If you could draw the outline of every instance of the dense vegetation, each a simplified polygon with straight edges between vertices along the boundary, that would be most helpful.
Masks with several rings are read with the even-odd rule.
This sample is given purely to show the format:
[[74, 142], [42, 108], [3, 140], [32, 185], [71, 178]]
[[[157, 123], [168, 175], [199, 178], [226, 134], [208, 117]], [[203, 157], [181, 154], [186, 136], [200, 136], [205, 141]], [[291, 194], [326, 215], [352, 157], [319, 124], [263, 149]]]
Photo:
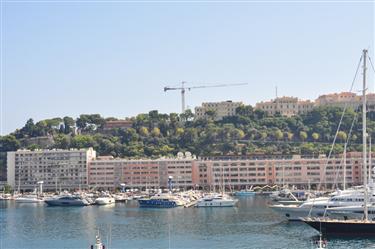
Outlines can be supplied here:
[[[307, 114], [291, 117], [284, 117], [280, 115], [269, 116], [263, 111], [255, 110], [250, 106], [242, 106], [237, 108], [235, 116], [227, 117], [219, 121], [215, 121], [215, 112], [211, 111], [207, 112], [207, 118], [194, 120], [194, 116], [190, 110], [182, 114], [161, 114], [156, 111], [151, 111], [147, 114], [140, 114], [130, 119], [133, 123], [132, 128], [124, 129], [115, 129], [108, 131], [103, 129], [105, 122], [116, 118], [103, 118], [99, 114], [87, 115], [83, 114], [76, 119], [69, 117], [48, 119], [35, 122], [31, 118], [26, 122], [25, 126], [8, 135], [0, 137], [0, 149], [2, 164], [4, 165], [5, 152], [23, 148], [35, 149], [40, 148], [76, 148], [93, 147], [101, 155], [112, 155], [116, 157], [156, 157], [174, 155], [180, 151], [189, 151], [198, 156], [221, 155], [246, 155], [256, 153], [273, 154], [277, 153], [292, 154], [312, 154], [329, 153], [342, 113], [342, 109], [329, 107], [315, 109]], [[342, 153], [345, 142], [351, 134], [347, 151], [361, 150], [361, 116], [352, 110], [346, 110], [333, 152], [334, 153]], [[375, 112], [368, 114], [368, 130], [372, 137], [375, 138]], [[40, 143], [39, 137], [48, 137], [50, 142], [46, 144]], [[349, 133], [353, 122], [353, 133]]]

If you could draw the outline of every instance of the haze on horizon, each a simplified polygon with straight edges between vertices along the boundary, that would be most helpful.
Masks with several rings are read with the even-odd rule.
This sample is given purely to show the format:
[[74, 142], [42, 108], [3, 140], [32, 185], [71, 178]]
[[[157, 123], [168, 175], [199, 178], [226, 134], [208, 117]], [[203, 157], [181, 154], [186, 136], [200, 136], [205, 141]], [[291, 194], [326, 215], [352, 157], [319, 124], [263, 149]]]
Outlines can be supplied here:
[[[250, 83], [246, 86], [192, 90], [186, 94], [186, 104], [192, 109], [203, 102], [232, 100], [252, 104], [275, 97], [275, 85], [280, 96], [293, 96], [305, 99], [314, 99], [325, 93], [348, 91], [351, 83], [363, 48], [367, 48], [374, 63], [374, 18], [375, 2], [347, 3], [255, 3], [181, 2], [177, 3], [91, 2], [20, 2], [4, 1], [2, 5], [2, 78], [1, 107], [2, 113], [0, 134], [7, 134], [23, 126], [29, 117], [36, 121], [47, 118], [70, 116], [74, 117], [86, 113], [98, 113], [105, 117], [128, 117], [154, 110], [164, 113], [180, 112], [180, 91], [163, 92], [163, 86], [178, 86], [182, 80], [192, 85], [213, 84]], [[369, 65], [369, 89], [374, 92], [374, 74]], [[354, 87], [355, 93], [361, 89], [360, 80]]]

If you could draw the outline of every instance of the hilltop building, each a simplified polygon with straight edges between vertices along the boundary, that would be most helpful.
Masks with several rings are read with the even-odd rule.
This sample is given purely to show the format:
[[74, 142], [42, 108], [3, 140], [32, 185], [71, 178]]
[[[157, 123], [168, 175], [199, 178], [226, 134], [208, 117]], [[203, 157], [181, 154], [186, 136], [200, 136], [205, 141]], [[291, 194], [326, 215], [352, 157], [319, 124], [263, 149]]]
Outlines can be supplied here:
[[227, 101], [219, 102], [210, 102], [202, 103], [202, 106], [198, 107], [195, 108], [195, 116], [197, 119], [202, 118], [206, 118], [208, 117], [207, 112], [211, 110], [214, 114], [215, 120], [220, 120], [224, 117], [229, 116], [234, 116], [236, 113], [236, 108], [244, 104], [241, 102], [234, 102], [230, 100]]
[[118, 128], [120, 129], [124, 129], [131, 128], [133, 124], [134, 123], [130, 120], [113, 120], [109, 121], [106, 121], [103, 127], [103, 130], [110, 130]]
[[[355, 110], [360, 106], [362, 105], [362, 96], [358, 96], [356, 93], [346, 92], [342, 92], [340, 93], [326, 94], [318, 97], [315, 102], [315, 106], [326, 106], [339, 107], [343, 108], [346, 106], [347, 108], [351, 108]], [[375, 94], [373, 93], [369, 93], [371, 94], [367, 94], [367, 102], [368, 110], [371, 111], [375, 111]]]
[[308, 112], [312, 110], [314, 107], [314, 103], [309, 100], [299, 100], [298, 98], [294, 97], [287, 97], [283, 96], [285, 97], [279, 97], [269, 101], [261, 102], [256, 104], [255, 109], [259, 109], [262, 110], [271, 115], [275, 115], [275, 114], [279, 113], [284, 116], [288, 116], [288, 117], [299, 114], [303, 114]]

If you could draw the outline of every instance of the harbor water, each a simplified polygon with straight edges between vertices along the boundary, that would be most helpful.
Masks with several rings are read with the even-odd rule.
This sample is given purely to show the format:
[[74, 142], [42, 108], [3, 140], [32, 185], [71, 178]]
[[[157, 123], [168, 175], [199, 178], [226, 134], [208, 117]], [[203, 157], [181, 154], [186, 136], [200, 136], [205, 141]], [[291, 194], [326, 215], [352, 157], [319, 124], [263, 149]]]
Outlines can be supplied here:
[[[286, 248], [291, 249], [316, 248], [315, 242], [318, 238], [318, 233], [307, 225], [299, 222], [288, 222], [267, 207], [268, 199], [261, 196], [254, 197], [241, 197], [235, 208], [180, 208], [164, 209], [138, 208], [138, 203], [134, 201], [106, 206], [66, 207], [51, 207], [41, 204], [16, 203], [12, 201], [0, 201], [0, 248], [28, 249], [73, 248], [87, 248], [95, 242], [95, 236], [99, 230], [103, 241], [107, 248], [135, 249], [202, 248], [206, 249], [227, 248]], [[328, 248], [375, 248], [375, 239], [351, 239], [333, 238], [328, 240]]]

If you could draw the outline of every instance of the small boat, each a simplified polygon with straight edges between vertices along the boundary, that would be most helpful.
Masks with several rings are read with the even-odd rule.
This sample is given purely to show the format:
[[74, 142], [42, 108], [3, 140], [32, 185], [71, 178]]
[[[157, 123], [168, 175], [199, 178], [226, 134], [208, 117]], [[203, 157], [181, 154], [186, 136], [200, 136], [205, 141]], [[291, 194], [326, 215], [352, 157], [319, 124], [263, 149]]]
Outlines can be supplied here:
[[22, 195], [24, 196], [20, 196], [16, 198], [15, 197], [15, 201], [18, 203], [43, 203], [44, 201], [44, 199], [40, 197], [39, 197], [36, 195]]
[[50, 206], [85, 206], [90, 205], [90, 202], [84, 198], [79, 196], [76, 196], [66, 195], [64, 196], [58, 196], [47, 199], [44, 201]]
[[105, 247], [103, 243], [102, 243], [99, 235], [96, 235], [96, 241], [95, 245], [91, 245], [90, 249], [105, 249]]
[[181, 199], [171, 194], [157, 194], [149, 198], [146, 198], [138, 199], [138, 204], [139, 202], [140, 207], [146, 207], [165, 208], [171, 208], [179, 206], [184, 206], [186, 203]]
[[217, 194], [215, 195], [209, 195], [202, 198], [198, 200], [195, 206], [196, 207], [231, 207], [235, 206], [238, 201], [238, 200], [233, 199], [226, 195], [221, 194]]
[[244, 189], [239, 191], [234, 192], [234, 196], [255, 196], [255, 194], [256, 192], [252, 190], [248, 190]]
[[105, 205], [114, 204], [115, 202], [115, 198], [114, 198], [110, 196], [103, 196], [101, 197], [100, 197], [95, 200], [95, 204], [98, 205]]
[[317, 243], [318, 247], [315, 248], [317, 249], [322, 249], [326, 248], [327, 244], [326, 240], [322, 239], [322, 235], [320, 232], [319, 236], [319, 240], [315, 243]]

